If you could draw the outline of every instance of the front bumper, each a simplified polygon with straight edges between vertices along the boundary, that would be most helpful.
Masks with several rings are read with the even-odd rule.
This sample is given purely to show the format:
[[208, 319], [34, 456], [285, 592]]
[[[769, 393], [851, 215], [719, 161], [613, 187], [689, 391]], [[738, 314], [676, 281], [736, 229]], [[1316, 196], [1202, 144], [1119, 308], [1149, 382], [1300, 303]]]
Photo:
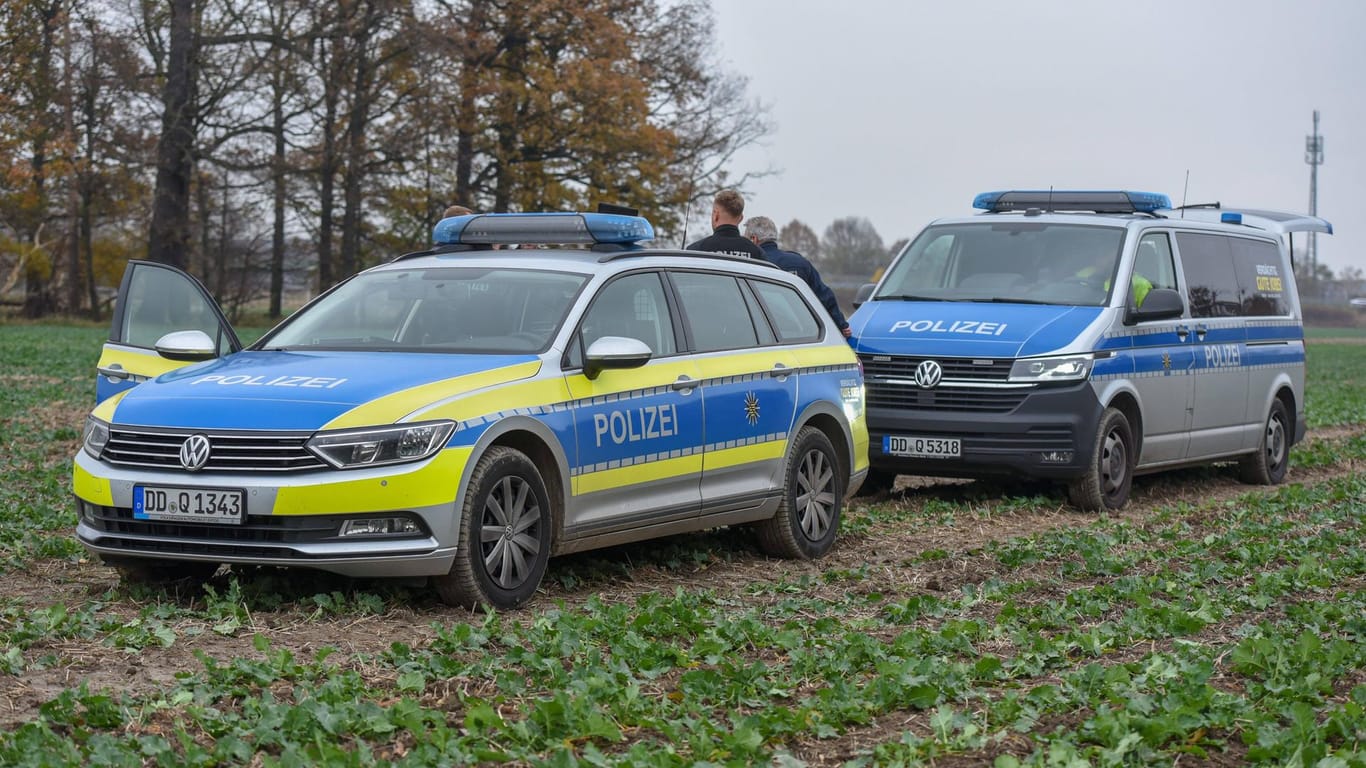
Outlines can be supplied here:
[[[90, 553], [113, 560], [139, 558], [314, 568], [354, 577], [410, 577], [447, 573], [454, 559], [459, 521], [454, 501], [467, 450], [449, 449], [424, 462], [364, 470], [272, 474], [258, 473], [191, 473], [118, 467], [98, 461], [81, 451], [74, 461], [73, 480], [78, 516], [77, 539]], [[139, 520], [131, 514], [134, 485], [242, 489], [247, 504], [242, 523], [235, 525]], [[349, 518], [399, 515], [417, 521], [420, 532], [399, 536], [341, 537], [339, 528]]]
[[[1040, 388], [1027, 395], [1019, 406], [1007, 413], [976, 413], [946, 410], [914, 410], [886, 407], [869, 407], [869, 463], [873, 469], [901, 474], [960, 477], [984, 477], [1008, 475], [1064, 480], [1082, 475], [1087, 469], [1102, 408], [1089, 381], [1070, 386]], [[890, 435], [961, 439], [961, 458], [912, 458], [884, 454], [884, 437]]]

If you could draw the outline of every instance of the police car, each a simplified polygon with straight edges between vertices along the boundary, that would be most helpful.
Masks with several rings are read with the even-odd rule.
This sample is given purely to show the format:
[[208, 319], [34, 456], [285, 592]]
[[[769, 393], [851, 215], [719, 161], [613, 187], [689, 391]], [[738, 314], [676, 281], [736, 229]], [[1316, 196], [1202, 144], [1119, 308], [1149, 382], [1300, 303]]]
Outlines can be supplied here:
[[1220, 460], [1237, 461], [1246, 481], [1280, 483], [1287, 470], [1290, 447], [1305, 431], [1303, 327], [1288, 242], [1295, 232], [1332, 232], [1327, 221], [1297, 214], [1209, 205], [1173, 209], [1168, 196], [1138, 191], [1028, 191], [984, 192], [973, 203], [983, 214], [933, 221], [895, 259], [877, 285], [864, 286], [850, 324], [867, 379], [871, 471], [866, 489], [888, 486], [896, 473], [973, 477], [1006, 474], [1063, 480], [1075, 505], [1089, 510], [1124, 506], [1134, 474]]
[[[319, 297], [245, 349], [211, 298], [191, 276], [164, 265], [132, 261], [124, 276], [108, 342], [99, 361], [97, 402], [73, 466], [79, 542], [131, 580], [210, 573], [222, 563], [307, 567], [363, 577], [427, 577], [449, 604], [512, 607], [532, 597], [552, 555], [725, 525], [752, 524], [766, 553], [793, 558], [818, 558], [833, 546], [845, 497], [859, 487], [867, 467], [861, 371], [853, 352], [802, 282], [763, 262], [639, 247], [654, 231], [643, 217], [610, 214], [494, 214], [444, 218], [433, 231], [437, 246], [360, 273]], [[578, 247], [510, 249], [513, 244], [572, 244]]]

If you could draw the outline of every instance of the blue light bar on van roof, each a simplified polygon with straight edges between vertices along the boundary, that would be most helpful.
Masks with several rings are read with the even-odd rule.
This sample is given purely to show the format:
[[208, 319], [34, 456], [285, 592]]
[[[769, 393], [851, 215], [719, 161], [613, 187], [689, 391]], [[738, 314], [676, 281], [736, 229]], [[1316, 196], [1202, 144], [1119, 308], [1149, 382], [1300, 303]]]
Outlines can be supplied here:
[[1081, 211], [1101, 213], [1152, 213], [1158, 210], [1171, 208], [1171, 200], [1166, 194], [1117, 190], [1011, 190], [982, 193], [976, 196], [973, 203], [973, 208], [993, 212], [1023, 211], [1030, 209], [1045, 211]]
[[630, 245], [654, 239], [654, 231], [650, 222], [643, 217], [615, 214], [587, 213], [499, 213], [466, 215], [443, 219], [434, 226], [433, 239], [436, 244], [589, 244], [609, 244]]

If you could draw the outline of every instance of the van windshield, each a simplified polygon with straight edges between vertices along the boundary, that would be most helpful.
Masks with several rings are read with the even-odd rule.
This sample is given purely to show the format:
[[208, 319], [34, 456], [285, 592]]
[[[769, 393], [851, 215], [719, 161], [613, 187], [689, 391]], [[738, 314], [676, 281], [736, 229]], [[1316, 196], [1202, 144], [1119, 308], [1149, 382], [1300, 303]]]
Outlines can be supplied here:
[[1066, 224], [1013, 220], [928, 226], [893, 265], [872, 298], [876, 300], [912, 299], [917, 300], [1015, 302], [1084, 306], [1103, 306], [1108, 302], [1126, 230], [1122, 227]]

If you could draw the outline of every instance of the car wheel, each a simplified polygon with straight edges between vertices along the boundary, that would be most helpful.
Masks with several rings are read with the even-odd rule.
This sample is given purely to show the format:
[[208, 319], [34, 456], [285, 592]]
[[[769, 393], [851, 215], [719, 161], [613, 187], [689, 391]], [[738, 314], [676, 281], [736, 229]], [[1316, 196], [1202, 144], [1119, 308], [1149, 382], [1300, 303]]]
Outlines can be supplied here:
[[106, 564], [113, 565], [124, 583], [148, 585], [168, 584], [181, 581], [196, 582], [208, 581], [218, 570], [221, 564], [212, 562], [163, 560], [157, 559], [127, 558], [129, 559], [105, 560]]
[[1133, 437], [1127, 417], [1119, 409], [1107, 408], [1101, 417], [1088, 467], [1084, 475], [1071, 481], [1068, 488], [1070, 501], [1077, 507], [1086, 511], [1097, 511], [1105, 509], [1119, 509], [1124, 506], [1130, 493], [1133, 470], [1136, 460]]
[[462, 530], [453, 565], [449, 573], [433, 580], [438, 595], [445, 603], [471, 608], [486, 606], [503, 609], [516, 607], [530, 598], [538, 587], [546, 570], [550, 552], [552, 516], [548, 496], [541, 476], [534, 463], [522, 452], [503, 446], [493, 446], [481, 457], [472, 474], [461, 515]]
[[1283, 402], [1278, 398], [1273, 401], [1267, 417], [1257, 451], [1241, 459], [1239, 463], [1240, 476], [1243, 481], [1251, 484], [1274, 485], [1283, 482], [1288, 469], [1291, 428], [1290, 420]]
[[770, 555], [798, 559], [814, 559], [822, 556], [831, 548], [837, 535], [842, 509], [844, 482], [844, 470], [828, 437], [818, 429], [808, 426], [800, 430], [788, 453], [782, 501], [774, 517], [756, 524], [761, 549]]

